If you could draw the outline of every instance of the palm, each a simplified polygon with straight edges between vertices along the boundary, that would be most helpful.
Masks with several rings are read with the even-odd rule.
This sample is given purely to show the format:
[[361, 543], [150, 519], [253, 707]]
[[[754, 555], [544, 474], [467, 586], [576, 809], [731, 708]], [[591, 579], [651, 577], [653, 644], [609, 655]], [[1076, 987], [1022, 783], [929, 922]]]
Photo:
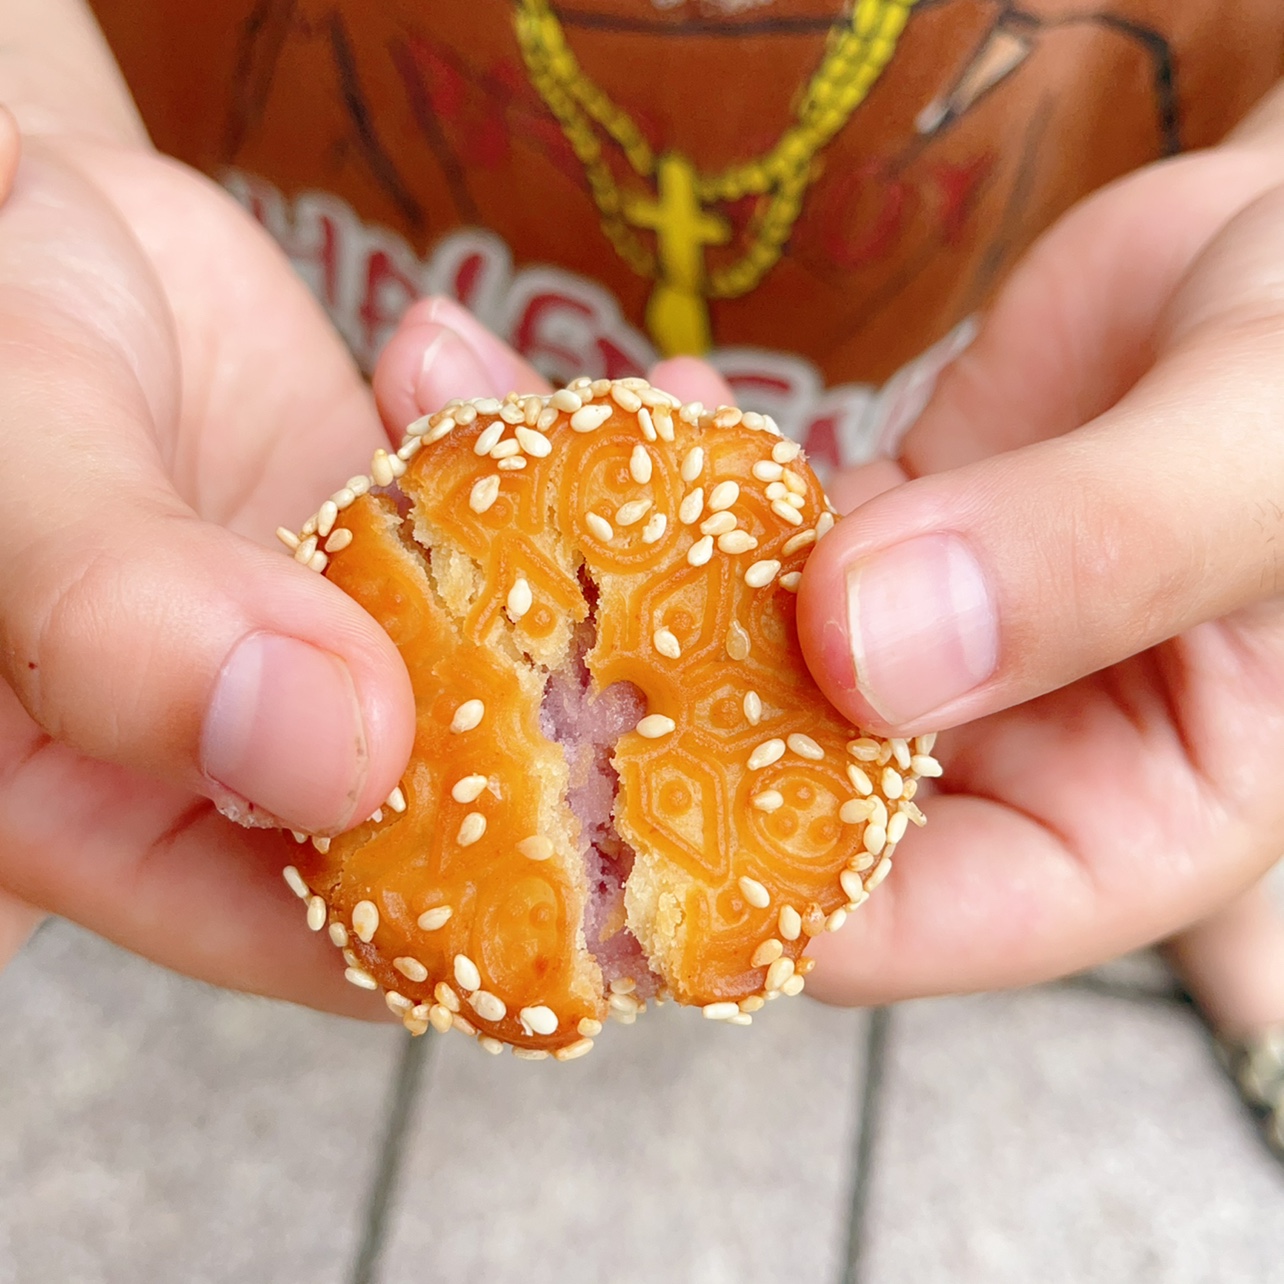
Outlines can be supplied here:
[[[62, 262], [66, 244], [76, 243], [78, 255], [52, 289], [69, 313], [99, 321], [102, 298], [117, 294], [136, 302], [128, 311], [132, 327], [112, 335], [134, 357], [154, 421], [149, 426], [179, 494], [202, 517], [258, 541], [269, 542], [276, 525], [299, 523], [322, 496], [365, 467], [382, 434], [371, 399], [336, 337], [281, 257], [230, 203], [190, 173], [150, 155], [84, 152], [76, 159], [101, 195], [79, 199], [62, 220], [25, 217], [20, 199], [5, 230], [25, 255]], [[0, 882], [21, 899], [69, 916], [138, 951], [210, 981], [339, 1008], [354, 1007], [319, 943], [299, 930], [298, 911], [281, 883], [279, 837], [239, 831], [216, 814], [208, 801], [85, 757], [45, 736], [6, 686], [0, 698]], [[120, 254], [118, 224], [109, 201], [121, 211], [143, 251]], [[37, 159], [33, 183], [45, 172], [57, 180], [57, 162]], [[84, 246], [105, 247], [87, 274]]]
[[[850, 1001], [1027, 983], [1067, 972], [1157, 940], [1205, 915], [1260, 876], [1284, 849], [1284, 607], [1278, 599], [1208, 624], [1045, 696], [945, 733], [937, 750], [947, 768], [925, 832], [914, 837], [893, 876], [836, 941], [825, 943], [830, 965], [817, 975], [817, 991]], [[1124, 396], [1152, 362], [1168, 324], [1181, 331], [1183, 317], [1163, 314], [1183, 275], [1226, 218], [1252, 195], [1252, 179], [1236, 159], [1213, 154], [1144, 172], [1075, 213], [1040, 246], [997, 304], [981, 343], [948, 378], [940, 397], [905, 443], [902, 463], [910, 475], [927, 475], [1060, 435], [1099, 414]], [[1175, 301], [1177, 309], [1208, 294], [1196, 273]], [[1112, 556], [1108, 532], [1085, 530], [1084, 539], [1101, 538], [1103, 560]], [[1254, 247], [1235, 244], [1235, 253], [1252, 261]]]

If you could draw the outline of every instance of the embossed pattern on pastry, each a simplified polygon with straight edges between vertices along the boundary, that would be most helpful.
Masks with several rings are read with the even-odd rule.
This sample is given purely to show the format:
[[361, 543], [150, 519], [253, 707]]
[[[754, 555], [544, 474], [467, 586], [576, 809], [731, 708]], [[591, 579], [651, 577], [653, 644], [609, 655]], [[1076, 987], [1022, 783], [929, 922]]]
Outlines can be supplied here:
[[839, 925], [885, 877], [908, 825], [924, 822], [913, 800], [920, 776], [939, 774], [929, 736], [906, 742], [861, 734], [825, 702], [803, 664], [795, 632], [795, 591], [807, 555], [836, 519], [799, 449], [762, 416], [679, 404], [641, 380], [580, 380], [556, 394], [451, 404], [414, 425], [397, 454], [376, 453], [370, 478], [352, 478], [298, 534], [280, 532], [298, 559], [329, 577], [383, 624], [406, 661], [417, 701], [417, 732], [410, 765], [398, 789], [368, 824], [333, 839], [302, 836], [286, 878], [308, 905], [309, 925], [329, 931], [355, 984], [379, 990], [413, 1033], [457, 1027], [491, 1050], [568, 1059], [586, 1052], [608, 1015], [630, 1024], [649, 1002], [670, 997], [741, 1025], [770, 998], [803, 990], [808, 940]]

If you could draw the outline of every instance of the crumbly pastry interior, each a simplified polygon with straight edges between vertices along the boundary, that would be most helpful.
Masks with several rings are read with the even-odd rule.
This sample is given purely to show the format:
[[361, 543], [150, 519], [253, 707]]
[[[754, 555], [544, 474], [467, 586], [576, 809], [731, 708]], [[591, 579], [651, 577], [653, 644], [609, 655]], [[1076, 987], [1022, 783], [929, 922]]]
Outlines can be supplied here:
[[683, 405], [639, 379], [583, 381], [553, 394], [451, 404], [414, 425], [397, 453], [376, 453], [370, 478], [352, 478], [299, 533], [279, 532], [296, 557], [343, 588], [385, 627], [407, 663], [417, 701], [417, 731], [411, 762], [398, 788], [368, 823], [331, 840], [300, 834], [285, 878], [307, 904], [307, 921], [343, 951], [349, 981], [381, 992], [412, 1033], [458, 1028], [490, 1051], [568, 1060], [587, 1052], [608, 1016], [631, 1024], [650, 1002], [671, 998], [740, 1025], [772, 999], [803, 990], [809, 939], [840, 924], [889, 873], [897, 843], [924, 817], [913, 801], [920, 777], [939, 775], [930, 737], [886, 741], [847, 725], [815, 688], [796, 644], [794, 595], [808, 552], [836, 520], [812, 472], [766, 416]]

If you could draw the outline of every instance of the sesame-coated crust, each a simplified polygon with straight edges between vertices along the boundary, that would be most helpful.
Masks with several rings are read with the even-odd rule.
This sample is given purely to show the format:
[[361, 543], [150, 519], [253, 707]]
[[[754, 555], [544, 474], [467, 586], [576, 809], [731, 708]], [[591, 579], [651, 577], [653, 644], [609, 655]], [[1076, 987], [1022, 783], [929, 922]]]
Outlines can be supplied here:
[[927, 736], [910, 743], [862, 735], [825, 702], [802, 662], [794, 622], [798, 573], [835, 518], [806, 462], [765, 417], [679, 404], [640, 380], [578, 382], [552, 396], [453, 404], [416, 424], [397, 455], [375, 455], [373, 484], [409, 498], [409, 509], [355, 478], [299, 534], [281, 533], [298, 558], [337, 583], [385, 626], [407, 663], [418, 706], [411, 765], [387, 805], [356, 831], [296, 847], [286, 879], [307, 902], [309, 923], [344, 949], [351, 981], [383, 992], [410, 1030], [461, 1028], [494, 1052], [509, 1044], [523, 1056], [580, 1056], [609, 1014], [630, 1023], [643, 1007], [625, 980], [608, 991], [581, 929], [588, 892], [563, 751], [540, 732], [539, 710], [546, 674], [571, 660], [573, 627], [589, 615], [581, 578], [596, 586], [596, 643], [585, 658], [596, 690], [628, 681], [645, 695], [645, 717], [616, 744], [616, 828], [637, 854], [625, 891], [627, 921], [669, 996], [741, 1025], [769, 998], [802, 990], [810, 937], [837, 928], [887, 874], [897, 841], [923, 817], [912, 800], [919, 776], [940, 774]]

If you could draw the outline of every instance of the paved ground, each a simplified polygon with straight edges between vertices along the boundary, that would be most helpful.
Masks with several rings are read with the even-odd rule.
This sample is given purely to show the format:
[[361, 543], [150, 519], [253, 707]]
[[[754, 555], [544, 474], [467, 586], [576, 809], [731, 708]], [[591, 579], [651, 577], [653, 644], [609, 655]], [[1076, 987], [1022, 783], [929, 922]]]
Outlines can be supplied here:
[[591, 1058], [564, 1066], [491, 1059], [460, 1038], [418, 1040], [214, 991], [171, 977], [59, 923], [46, 928], [0, 982], [0, 1284], [653, 1284], [749, 1284], [791, 1280], [832, 1284], [1269, 1284], [1284, 1279], [1284, 1170], [1274, 1167], [1213, 1064], [1204, 1035], [1155, 964], [1139, 959], [1064, 985], [1005, 995], [915, 1003], [875, 1016], [780, 1002], [750, 1030], [716, 1027], [667, 1008], [602, 1040]]

